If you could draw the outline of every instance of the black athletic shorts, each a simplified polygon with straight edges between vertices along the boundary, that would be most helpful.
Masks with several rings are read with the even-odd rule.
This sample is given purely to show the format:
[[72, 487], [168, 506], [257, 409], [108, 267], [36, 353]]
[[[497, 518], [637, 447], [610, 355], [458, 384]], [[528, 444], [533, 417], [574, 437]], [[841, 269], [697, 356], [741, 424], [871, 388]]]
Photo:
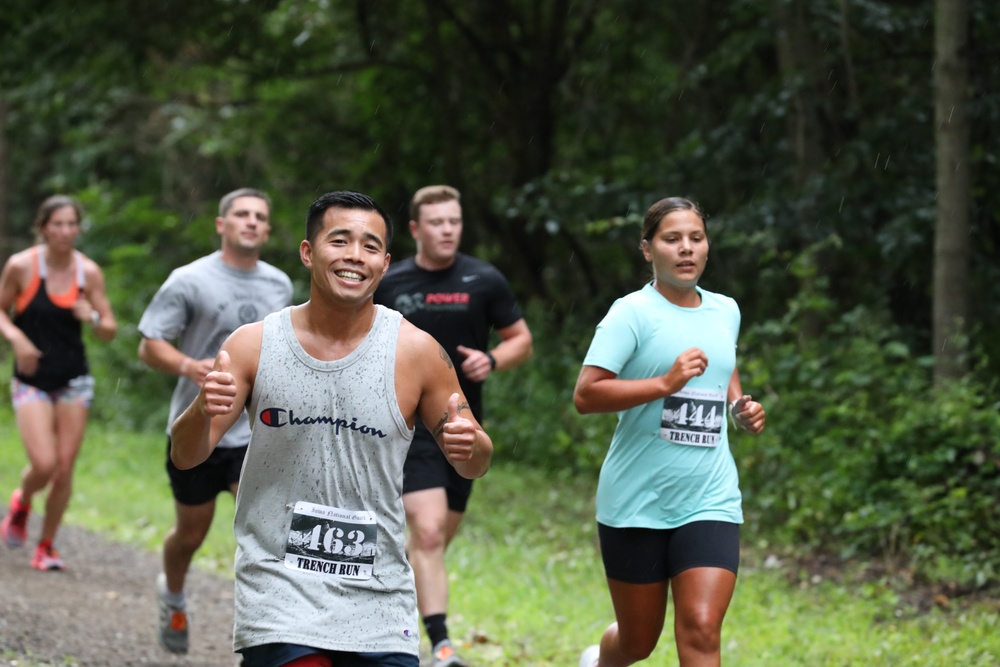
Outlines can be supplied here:
[[682, 571], [697, 567], [712, 567], [726, 569], [737, 573], [740, 559], [739, 524], [719, 521], [696, 521], [673, 529], [617, 528], [598, 523], [598, 530], [606, 576], [625, 583], [644, 584], [660, 582], [671, 579]]
[[404, 653], [374, 652], [363, 653], [345, 652], [317, 649], [300, 645], [284, 643], [285, 644], [267, 644], [239, 650], [243, 657], [241, 664], [247, 667], [276, 667], [309, 655], [317, 655], [326, 657], [334, 667], [418, 667], [419, 661], [418, 656]]
[[174, 498], [179, 503], [185, 505], [200, 505], [214, 500], [219, 493], [229, 491], [232, 484], [238, 482], [247, 449], [247, 446], [232, 448], [216, 447], [206, 461], [191, 469], [181, 470], [174, 465], [170, 458], [171, 439], [167, 437], [167, 455], [166, 466]]
[[474, 481], [462, 477], [448, 461], [438, 444], [428, 432], [417, 430], [404, 463], [404, 475], [403, 494], [434, 488], [444, 488], [447, 496], [448, 509], [457, 512], [465, 512]]

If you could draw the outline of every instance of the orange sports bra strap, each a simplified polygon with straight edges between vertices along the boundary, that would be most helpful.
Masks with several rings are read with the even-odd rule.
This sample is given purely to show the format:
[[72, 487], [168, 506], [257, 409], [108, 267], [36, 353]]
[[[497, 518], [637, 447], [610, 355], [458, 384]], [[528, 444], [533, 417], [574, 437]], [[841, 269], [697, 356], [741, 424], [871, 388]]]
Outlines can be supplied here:
[[[82, 254], [75, 253], [74, 259], [77, 266], [77, 281], [72, 284], [67, 291], [57, 295], [47, 291], [48, 299], [57, 307], [71, 309], [82, 291], [81, 281], [82, 283], [83, 265]], [[25, 309], [37, 293], [40, 282], [47, 279], [47, 267], [42, 249], [39, 245], [36, 254], [36, 263], [38, 270], [29, 285], [31, 289], [25, 290], [25, 299], [19, 313]], [[22, 301], [18, 300], [19, 308]]]
[[41, 246], [36, 246], [33, 253], [31, 275], [30, 279], [25, 289], [15, 298], [15, 309], [17, 313], [23, 312], [35, 296], [41, 283], [44, 264], [44, 259], [41, 255]]

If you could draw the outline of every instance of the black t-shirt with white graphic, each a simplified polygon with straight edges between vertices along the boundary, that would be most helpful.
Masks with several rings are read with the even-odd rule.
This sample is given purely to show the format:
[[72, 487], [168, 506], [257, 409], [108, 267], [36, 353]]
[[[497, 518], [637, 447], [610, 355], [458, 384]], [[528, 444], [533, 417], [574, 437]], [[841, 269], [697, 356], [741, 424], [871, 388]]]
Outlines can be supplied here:
[[414, 325], [432, 335], [442, 346], [455, 364], [460, 384], [477, 419], [482, 419], [482, 384], [469, 381], [461, 372], [461, 364], [464, 358], [456, 349], [460, 345], [484, 351], [488, 351], [490, 331], [512, 325], [523, 317], [506, 278], [493, 265], [459, 252], [455, 261], [449, 268], [436, 271], [423, 270], [410, 258], [391, 265], [374, 296], [375, 302], [397, 310]]

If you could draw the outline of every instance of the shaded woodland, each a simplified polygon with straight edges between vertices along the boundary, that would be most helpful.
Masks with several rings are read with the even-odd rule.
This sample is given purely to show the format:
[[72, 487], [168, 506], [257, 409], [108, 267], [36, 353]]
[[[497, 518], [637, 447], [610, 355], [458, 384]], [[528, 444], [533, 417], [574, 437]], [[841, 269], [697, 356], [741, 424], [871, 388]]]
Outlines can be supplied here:
[[[305, 297], [297, 250], [308, 204], [318, 193], [344, 188], [368, 192], [389, 211], [402, 232], [409, 196], [419, 186], [442, 181], [462, 190], [466, 223], [464, 249], [496, 264], [510, 277], [539, 343], [533, 363], [490, 387], [490, 419], [511, 445], [502, 455], [555, 468], [594, 470], [599, 466], [613, 423], [574, 415], [569, 396], [593, 327], [615, 298], [640, 286], [649, 274], [638, 251], [638, 223], [649, 204], [666, 195], [690, 196], [707, 212], [712, 251], [703, 286], [735, 297], [743, 312], [740, 360], [745, 386], [766, 402], [770, 416], [766, 436], [736, 442], [750, 527], [779, 544], [851, 556], [882, 556], [927, 576], [983, 586], [1000, 576], [1000, 425], [996, 376], [1000, 366], [1000, 192], [990, 185], [998, 179], [1000, 4], [987, 0], [770, 0], [766, 2], [642, 3], [625, 0], [355, 0], [242, 0], [99, 2], [9, 0], [1, 18], [0, 125], [0, 250], [5, 256], [30, 244], [34, 208], [53, 191], [79, 196], [89, 213], [82, 248], [105, 267], [109, 292], [124, 330], [114, 347], [93, 350], [95, 368], [107, 388], [96, 412], [124, 428], [162, 428], [169, 381], [148, 371], [135, 359], [137, 317], [170, 270], [215, 247], [213, 220], [220, 195], [239, 186], [262, 187], [275, 199], [275, 229], [265, 257], [290, 272]], [[395, 258], [413, 252], [406, 232], [396, 234]]]

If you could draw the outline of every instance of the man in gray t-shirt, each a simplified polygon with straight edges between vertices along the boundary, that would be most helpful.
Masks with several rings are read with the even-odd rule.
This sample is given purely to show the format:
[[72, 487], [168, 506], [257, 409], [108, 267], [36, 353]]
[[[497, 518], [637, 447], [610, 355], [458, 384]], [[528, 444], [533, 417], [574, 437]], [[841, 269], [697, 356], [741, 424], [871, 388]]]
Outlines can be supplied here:
[[[157, 292], [138, 323], [142, 338], [138, 352], [140, 359], [155, 370], [179, 376], [171, 401], [167, 432], [175, 419], [195, 399], [223, 341], [241, 325], [256, 322], [292, 303], [292, 283], [284, 272], [258, 259], [270, 232], [270, 200], [263, 191], [246, 188], [226, 194], [221, 200], [215, 229], [221, 238], [221, 250], [174, 270]], [[214, 515], [216, 495], [226, 490], [236, 494], [239, 476], [250, 435], [248, 420], [244, 413], [223, 438], [210, 459], [191, 470], [178, 470], [170, 461], [168, 436], [167, 469], [175, 502], [176, 523], [166, 535], [163, 548], [163, 572], [158, 576], [159, 621], [156, 635], [162, 648], [175, 654], [188, 652], [188, 620], [184, 590], [185, 579], [193, 557], [210, 529]]]

